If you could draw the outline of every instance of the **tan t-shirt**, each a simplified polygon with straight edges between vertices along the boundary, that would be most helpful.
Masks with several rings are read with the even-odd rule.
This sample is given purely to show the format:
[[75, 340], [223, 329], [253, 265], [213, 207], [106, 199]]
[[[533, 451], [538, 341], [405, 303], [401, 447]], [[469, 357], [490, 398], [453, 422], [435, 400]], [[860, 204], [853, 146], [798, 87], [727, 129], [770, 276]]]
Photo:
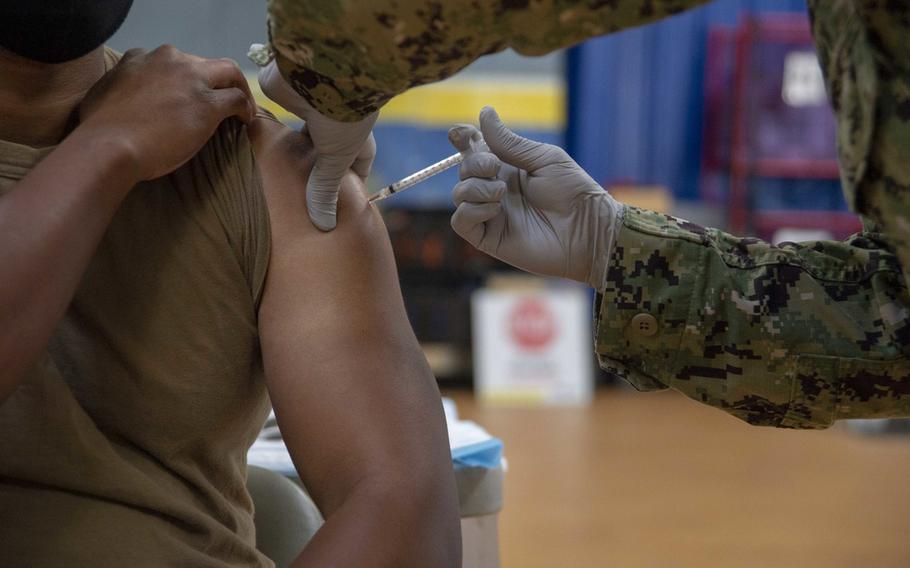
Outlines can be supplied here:
[[[270, 243], [267, 211], [244, 126], [229, 120], [194, 159], [169, 177], [135, 186], [121, 206], [86, 271], [72, 303], [43, 356], [16, 392], [0, 406], [0, 566], [33, 567], [205, 567], [272, 566], [255, 548], [251, 502], [245, 489], [246, 453], [266, 418], [268, 403], [264, 385], [257, 329], [257, 308], [266, 273]], [[51, 151], [0, 141], [0, 194], [8, 190]]]

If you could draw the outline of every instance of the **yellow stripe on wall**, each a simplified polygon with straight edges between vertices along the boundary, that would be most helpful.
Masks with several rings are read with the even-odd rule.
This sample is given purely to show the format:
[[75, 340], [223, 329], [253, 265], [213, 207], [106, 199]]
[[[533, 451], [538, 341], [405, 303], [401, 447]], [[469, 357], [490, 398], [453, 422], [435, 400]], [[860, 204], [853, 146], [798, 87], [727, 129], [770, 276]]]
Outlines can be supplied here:
[[565, 89], [561, 83], [549, 81], [490, 79], [454, 80], [418, 87], [400, 95], [388, 103], [381, 112], [381, 121], [447, 128], [454, 123], [476, 123], [480, 109], [486, 105], [494, 106], [506, 122], [515, 127], [545, 130], [563, 129], [565, 121]]
[[[493, 105], [511, 127], [541, 130], [561, 130], [565, 123], [565, 87], [560, 81], [495, 78], [479, 78], [453, 79], [412, 89], [394, 98], [381, 110], [380, 123], [401, 124], [435, 128], [447, 128], [455, 123], [477, 123], [479, 110], [485, 105]], [[255, 76], [250, 76], [250, 83], [259, 104], [283, 120], [295, 120], [294, 116], [266, 98], [258, 87]]]

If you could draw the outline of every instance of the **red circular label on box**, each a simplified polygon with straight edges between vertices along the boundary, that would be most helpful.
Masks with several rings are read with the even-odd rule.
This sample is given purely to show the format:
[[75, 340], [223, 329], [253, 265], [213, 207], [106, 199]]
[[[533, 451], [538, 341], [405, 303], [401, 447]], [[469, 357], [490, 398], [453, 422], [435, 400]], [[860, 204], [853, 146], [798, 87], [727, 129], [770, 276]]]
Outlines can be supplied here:
[[531, 297], [520, 302], [514, 307], [509, 316], [509, 329], [513, 340], [519, 347], [530, 350], [535, 350], [544, 348], [553, 340], [556, 334], [555, 318], [549, 306], [545, 302]]

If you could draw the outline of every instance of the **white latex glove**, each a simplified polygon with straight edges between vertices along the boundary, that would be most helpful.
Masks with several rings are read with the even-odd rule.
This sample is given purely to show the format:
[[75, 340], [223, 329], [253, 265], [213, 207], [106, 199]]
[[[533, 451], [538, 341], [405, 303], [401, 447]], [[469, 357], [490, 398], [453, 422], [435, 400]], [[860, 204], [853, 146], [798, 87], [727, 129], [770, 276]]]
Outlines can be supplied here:
[[[466, 155], [460, 169], [460, 181], [453, 190], [453, 199], [458, 208], [450, 220], [454, 230], [478, 249], [520, 269], [537, 274], [567, 278], [590, 285], [600, 291], [603, 287], [610, 254], [620, 225], [623, 208], [559, 147], [526, 139], [515, 134], [504, 125], [493, 108], [485, 107], [480, 114], [480, 132], [472, 125], [456, 125], [449, 132], [450, 143]], [[491, 152], [479, 151], [481, 133]]]
[[322, 115], [291, 87], [281, 76], [274, 60], [259, 71], [259, 83], [265, 95], [275, 102], [305, 121], [307, 129], [318, 156], [308, 181], [306, 195], [309, 216], [315, 226], [324, 231], [331, 231], [336, 225], [337, 200], [340, 183], [345, 173], [351, 169], [363, 179], [369, 175], [376, 152], [376, 145], [372, 133], [372, 128], [378, 116], [377, 112], [358, 122], [340, 122]]

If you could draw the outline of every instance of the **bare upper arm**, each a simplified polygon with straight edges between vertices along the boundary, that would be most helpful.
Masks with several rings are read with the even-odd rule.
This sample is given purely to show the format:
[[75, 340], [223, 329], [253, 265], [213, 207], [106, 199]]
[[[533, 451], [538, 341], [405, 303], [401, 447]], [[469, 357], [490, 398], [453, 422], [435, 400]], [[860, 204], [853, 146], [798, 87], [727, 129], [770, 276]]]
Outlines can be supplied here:
[[261, 119], [252, 124], [250, 132], [268, 204], [272, 235], [271, 259], [259, 316], [262, 349], [268, 386], [282, 431], [302, 478], [326, 515], [339, 505], [347, 491], [366, 476], [395, 473], [396, 461], [417, 458], [427, 467], [447, 468], [452, 475], [447, 442], [436, 386], [406, 317], [389, 239], [380, 215], [366, 201], [361, 181], [352, 174], [345, 178], [339, 200], [337, 229], [327, 234], [316, 229], [307, 217], [304, 188], [313, 157], [302, 137], [274, 122]]
[[[297, 283], [291, 297], [282, 298], [282, 303], [308, 310], [307, 326], [322, 329], [350, 320], [374, 321], [377, 315], [390, 316], [410, 334], [410, 328], [404, 315], [393, 256], [384, 224], [378, 212], [366, 202], [362, 181], [350, 172], [343, 181], [338, 206], [339, 227], [331, 232], [321, 232], [310, 223], [307, 214], [304, 188], [315, 154], [302, 136], [272, 120], [257, 118], [251, 133], [269, 212], [273, 244], [269, 273], [273, 297], [283, 291], [278, 284], [287, 277]], [[344, 307], [345, 314], [339, 314], [335, 307]], [[381, 296], [382, 302], [373, 301]]]

